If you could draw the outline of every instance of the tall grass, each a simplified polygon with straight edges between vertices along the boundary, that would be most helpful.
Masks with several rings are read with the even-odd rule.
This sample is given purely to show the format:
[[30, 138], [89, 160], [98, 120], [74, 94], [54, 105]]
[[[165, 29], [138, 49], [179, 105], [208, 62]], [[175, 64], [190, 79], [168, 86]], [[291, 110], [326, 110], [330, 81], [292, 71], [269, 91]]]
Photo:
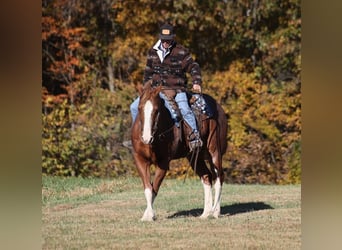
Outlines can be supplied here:
[[145, 209], [145, 200], [141, 182], [139, 178], [94, 179], [47, 177], [43, 177], [42, 198], [42, 229], [42, 249], [205, 249], [209, 248], [220, 249], [300, 249], [301, 230], [300, 185], [275, 186], [271, 185], [223, 185], [221, 218], [202, 220], [197, 217], [203, 210], [203, 192], [201, 183], [196, 179], [187, 179], [185, 183], [179, 180], [166, 179], [163, 183], [155, 202], [157, 220], [151, 223], [139, 221]]

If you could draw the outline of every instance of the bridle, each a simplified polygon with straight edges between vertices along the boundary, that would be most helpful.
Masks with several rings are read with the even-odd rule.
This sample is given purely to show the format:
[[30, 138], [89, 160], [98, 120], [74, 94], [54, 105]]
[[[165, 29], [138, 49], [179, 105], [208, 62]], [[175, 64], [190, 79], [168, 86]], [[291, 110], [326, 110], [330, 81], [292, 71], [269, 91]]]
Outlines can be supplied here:
[[155, 134], [156, 134], [158, 128], [158, 124], [160, 115], [160, 111], [158, 111], [155, 119], [153, 123], [153, 125], [151, 133], [151, 139], [149, 143], [150, 144], [152, 144], [155, 138]]
[[[160, 139], [172, 130], [174, 126], [174, 124], [173, 124], [168, 128], [161, 132], [156, 135], [156, 134], [158, 130], [158, 125], [160, 117], [160, 110], [158, 110], [155, 118], [153, 122], [153, 125], [151, 131], [151, 138], [149, 142], [147, 144], [151, 145], [154, 141], [157, 136]], [[179, 89], [184, 90], [185, 88], [177, 86], [178, 87], [170, 87], [163, 85], [163, 81], [157, 81], [152, 83], [151, 88], [153, 89], [159, 86], [163, 86], [161, 88], [161, 90], [171, 89], [175, 90]], [[144, 141], [142, 137], [142, 134], [143, 126], [141, 126], [141, 141]], [[158, 91], [157, 96], [159, 93]], [[140, 123], [142, 123], [141, 120]]]
[[[155, 119], [153, 125], [151, 133], [151, 139], [148, 144], [152, 144], [154, 141], [156, 137], [160, 139], [165, 135], [171, 131], [173, 129], [174, 125], [174, 124], [172, 125], [168, 128], [161, 132], [157, 134], [156, 134], [158, 130], [158, 124], [160, 117], [160, 111], [158, 111]], [[141, 139], [143, 142], [142, 138]]]

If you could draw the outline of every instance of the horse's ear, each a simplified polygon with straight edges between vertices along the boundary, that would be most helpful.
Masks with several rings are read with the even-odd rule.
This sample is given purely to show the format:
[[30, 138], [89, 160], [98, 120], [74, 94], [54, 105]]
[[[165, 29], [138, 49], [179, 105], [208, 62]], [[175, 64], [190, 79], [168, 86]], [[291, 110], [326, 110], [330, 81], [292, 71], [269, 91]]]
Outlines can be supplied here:
[[137, 92], [138, 90], [139, 95], [141, 95], [143, 91], [143, 87], [145, 87], [140, 83], [139, 82], [136, 86]]

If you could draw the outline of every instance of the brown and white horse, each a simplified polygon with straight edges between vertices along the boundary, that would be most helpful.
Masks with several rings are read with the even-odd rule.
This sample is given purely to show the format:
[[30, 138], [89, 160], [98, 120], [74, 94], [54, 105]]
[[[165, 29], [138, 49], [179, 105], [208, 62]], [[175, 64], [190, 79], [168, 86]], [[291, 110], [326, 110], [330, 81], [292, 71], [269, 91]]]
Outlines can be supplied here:
[[[193, 152], [189, 152], [188, 142], [186, 138], [191, 129], [182, 121], [180, 128], [174, 125], [169, 112], [165, 107], [163, 101], [159, 96], [162, 86], [153, 86], [152, 81], [145, 84], [143, 92], [140, 97], [139, 112], [132, 128], [132, 134], [133, 154], [136, 166], [143, 183], [147, 207], [141, 220], [146, 221], [151, 221], [155, 220], [155, 213], [153, 207], [154, 200], [157, 195], [160, 186], [169, 168], [170, 160], [185, 157], [189, 160], [192, 167], [200, 178], [204, 188], [204, 209], [201, 218], [207, 218], [210, 214], [217, 218], [220, 214], [221, 191], [224, 177], [222, 167], [222, 157], [226, 150], [227, 146], [227, 120], [224, 111], [216, 101], [208, 95], [203, 95], [213, 111], [213, 117], [202, 119], [199, 125], [203, 145], [196, 158], [197, 162], [191, 161]], [[153, 183], [151, 180], [150, 165], [155, 165], [155, 173]], [[211, 189], [213, 184], [215, 190], [214, 203]], [[207, 167], [205, 160], [209, 162], [210, 168]]]

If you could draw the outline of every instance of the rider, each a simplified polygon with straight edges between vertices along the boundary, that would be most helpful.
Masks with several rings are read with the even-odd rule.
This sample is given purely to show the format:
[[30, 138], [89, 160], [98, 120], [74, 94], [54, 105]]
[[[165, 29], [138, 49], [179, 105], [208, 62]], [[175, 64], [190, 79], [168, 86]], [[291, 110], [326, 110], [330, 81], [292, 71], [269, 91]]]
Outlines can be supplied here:
[[[189, 106], [187, 96], [184, 90], [187, 84], [187, 78], [186, 73], [190, 74], [192, 78], [192, 88], [194, 92], [201, 92], [201, 87], [202, 81], [200, 68], [198, 63], [194, 61], [190, 54], [189, 50], [184, 47], [175, 41], [175, 35], [173, 26], [167, 23], [161, 26], [159, 35], [159, 39], [148, 52], [146, 66], [144, 72], [143, 82], [145, 83], [150, 80], [154, 82], [161, 82], [164, 86], [176, 89], [175, 95], [171, 96], [176, 102], [183, 118], [187, 123], [191, 127], [192, 131], [189, 136], [190, 150], [203, 145], [197, 126], [194, 114]], [[159, 96], [165, 100], [165, 105], [169, 110], [174, 119], [176, 119], [175, 115], [172, 111], [171, 106], [167, 100], [170, 96], [166, 94], [166, 91], [162, 91]], [[139, 97], [131, 105], [132, 121], [134, 122], [138, 112]]]

